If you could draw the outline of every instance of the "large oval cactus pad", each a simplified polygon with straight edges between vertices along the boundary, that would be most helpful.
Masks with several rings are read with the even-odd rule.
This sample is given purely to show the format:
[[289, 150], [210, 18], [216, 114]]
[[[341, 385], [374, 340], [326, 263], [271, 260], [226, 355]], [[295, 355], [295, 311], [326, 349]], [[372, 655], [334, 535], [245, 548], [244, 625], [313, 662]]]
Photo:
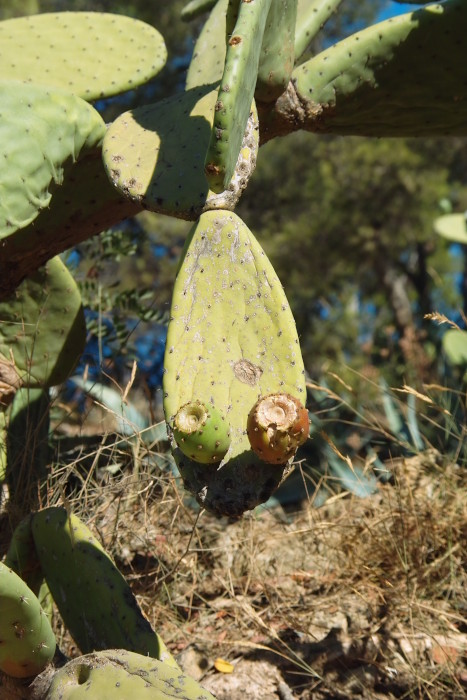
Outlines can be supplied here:
[[196, 220], [202, 211], [213, 208], [233, 209], [255, 166], [258, 146], [258, 126], [255, 107], [250, 104], [250, 118], [247, 125], [234, 174], [226, 191], [216, 195], [209, 190], [204, 171], [204, 160], [216, 107], [216, 90], [211, 86], [204, 85], [154, 104], [135, 109], [120, 116], [109, 128], [104, 140], [103, 151], [104, 164], [111, 180], [122, 194], [150, 210], [188, 220]]
[[25, 84], [14, 81], [0, 81], [0, 149], [2, 156], [0, 172], [0, 239], [10, 236], [18, 229], [25, 227], [37, 217], [40, 211], [49, 206], [51, 198], [50, 188], [55, 184], [62, 184], [65, 164], [77, 160], [100, 146], [105, 133], [105, 124], [96, 110], [80, 98], [57, 89]]
[[32, 532], [42, 570], [54, 600], [66, 625], [77, 644], [84, 653], [114, 647], [123, 648], [162, 660], [178, 671], [178, 666], [160, 638], [143, 615], [128, 584], [102, 546], [85, 525], [73, 514], [68, 514], [64, 508], [50, 507], [34, 514], [32, 522]]
[[3, 79], [10, 79], [63, 88], [89, 101], [110, 96], [135, 88], [153, 78], [165, 65], [167, 54], [163, 38], [156, 29], [138, 20], [121, 15], [93, 12], [61, 12], [57, 13], [47, 13], [7, 20], [0, 23], [0, 73]]
[[165, 357], [164, 394], [164, 410], [169, 426], [173, 425], [174, 417], [180, 407], [192, 400], [210, 401], [224, 415], [230, 426], [231, 445], [219, 468], [197, 464], [175, 449], [175, 456], [186, 485], [209, 508], [216, 511], [239, 514], [265, 500], [279, 483], [284, 473], [284, 465], [265, 465], [252, 452], [246, 433], [248, 413], [260, 396], [276, 392], [286, 392], [305, 402], [304, 369], [294, 320], [280, 282], [264, 252], [248, 228], [236, 214], [224, 211], [205, 212], [191, 231], [175, 284]]
[[6, 362], [13, 358], [16, 370], [23, 385], [43, 387], [56, 385], [66, 380], [73, 369], [84, 349], [86, 334], [85, 321], [80, 292], [74, 279], [60, 258], [55, 257], [33, 275], [22, 282], [12, 295], [0, 303], [0, 359]]

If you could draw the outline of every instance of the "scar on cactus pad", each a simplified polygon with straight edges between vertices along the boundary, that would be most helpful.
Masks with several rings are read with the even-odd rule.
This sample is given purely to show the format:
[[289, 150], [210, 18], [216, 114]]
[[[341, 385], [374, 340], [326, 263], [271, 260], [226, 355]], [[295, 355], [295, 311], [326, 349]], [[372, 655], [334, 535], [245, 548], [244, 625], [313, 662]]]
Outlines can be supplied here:
[[191, 401], [180, 408], [175, 417], [173, 431], [176, 442], [183, 454], [200, 463], [207, 464], [220, 462], [227, 452], [230, 445], [230, 433], [229, 426], [220, 412], [211, 404], [205, 404], [199, 401]]
[[258, 400], [249, 413], [247, 425], [247, 434], [253, 451], [265, 462], [275, 464], [281, 464], [287, 462], [295, 453], [299, 446], [307, 440], [309, 433], [309, 417], [306, 408], [294, 397], [285, 393], [279, 393], [262, 397]]

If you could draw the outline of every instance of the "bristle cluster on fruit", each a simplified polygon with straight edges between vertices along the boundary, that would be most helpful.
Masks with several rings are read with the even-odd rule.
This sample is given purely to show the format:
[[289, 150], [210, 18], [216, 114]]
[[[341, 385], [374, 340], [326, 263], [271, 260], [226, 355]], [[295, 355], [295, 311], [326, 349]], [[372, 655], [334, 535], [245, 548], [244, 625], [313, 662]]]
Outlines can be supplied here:
[[181, 451], [194, 461], [205, 464], [216, 463], [222, 460], [230, 447], [230, 430], [228, 424], [222, 415], [212, 404], [207, 404], [197, 400], [186, 403], [181, 407], [175, 416], [173, 430], [174, 437]]
[[309, 434], [309, 417], [306, 409], [299, 400], [289, 394], [279, 393], [261, 397], [252, 408], [249, 414], [247, 424], [247, 434], [253, 451], [265, 462], [275, 464], [283, 464], [293, 457], [298, 447], [305, 442]]

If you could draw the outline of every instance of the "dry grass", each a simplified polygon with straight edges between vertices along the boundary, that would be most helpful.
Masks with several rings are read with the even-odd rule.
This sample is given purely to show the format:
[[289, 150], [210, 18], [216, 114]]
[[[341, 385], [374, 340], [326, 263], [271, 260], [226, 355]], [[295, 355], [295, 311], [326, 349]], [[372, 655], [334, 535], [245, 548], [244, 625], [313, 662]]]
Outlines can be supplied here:
[[[197, 512], [171, 473], [150, 467], [142, 443], [130, 451], [121, 442], [102, 442], [90, 459], [85, 450], [71, 465], [56, 468], [41, 496], [41, 506], [64, 504], [82, 518], [99, 537], [129, 581], [146, 615], [187, 669], [220, 699], [317, 700], [335, 698], [424, 698], [435, 700], [464, 697], [467, 684], [466, 563], [467, 509], [464, 468], [444, 460], [435, 450], [388, 464], [395, 478], [368, 499], [357, 499], [345, 493], [337, 494], [318, 510], [306, 502], [294, 512], [258, 510], [237, 521], [216, 518], [205, 512]], [[56, 623], [62, 648], [70, 654], [78, 653], [66, 632]], [[232, 675], [215, 671], [214, 662], [220, 656], [236, 667]], [[115, 474], [101, 467], [106, 463], [122, 465]], [[7, 530], [3, 527], [3, 549]]]

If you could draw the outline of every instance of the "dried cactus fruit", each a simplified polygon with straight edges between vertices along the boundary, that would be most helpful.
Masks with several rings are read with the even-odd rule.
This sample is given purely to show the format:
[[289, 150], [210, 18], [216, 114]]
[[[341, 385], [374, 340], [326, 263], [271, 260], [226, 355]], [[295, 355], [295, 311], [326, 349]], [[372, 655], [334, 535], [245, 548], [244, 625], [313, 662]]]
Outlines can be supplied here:
[[121, 193], [146, 209], [188, 220], [196, 220], [203, 211], [210, 209], [233, 209], [242, 193], [255, 166], [258, 146], [258, 128], [256, 111], [250, 100], [249, 118], [234, 173], [224, 192], [216, 195], [208, 189], [203, 169], [205, 151], [208, 145], [213, 114], [219, 109], [220, 103], [216, 103], [216, 92], [213, 87], [204, 85], [154, 104], [139, 108], [123, 114], [111, 125], [104, 140], [103, 149], [104, 163], [110, 179]]
[[200, 463], [209, 464], [220, 462], [228, 451], [230, 444], [229, 426], [222, 414], [211, 404], [206, 404], [199, 401], [191, 401], [180, 408], [175, 416], [173, 426], [173, 434], [176, 442], [183, 454]]
[[214, 696], [199, 685], [197, 681], [165, 663], [146, 656], [119, 649], [111, 649], [95, 653], [91, 653], [71, 660], [62, 668], [56, 672], [43, 700], [137, 700], [160, 700], [167, 698], [176, 698], [180, 700], [215, 700]]
[[247, 435], [253, 450], [265, 462], [277, 464], [283, 464], [293, 457], [298, 447], [305, 442], [309, 434], [309, 418], [307, 409], [294, 397], [285, 393], [279, 393], [262, 397], [258, 400], [249, 413], [247, 425]]
[[0, 670], [10, 676], [18, 678], [25, 678], [36, 675], [51, 661], [55, 653], [56, 645], [55, 637], [49, 622], [39, 603], [38, 599], [21, 578], [7, 566], [0, 561]]
[[88, 101], [111, 96], [135, 88], [153, 78], [165, 65], [167, 54], [163, 38], [155, 28], [136, 19], [115, 14], [94, 12], [60, 12], [36, 14], [32, 16], [16, 18], [0, 22], [0, 73], [4, 80], [15, 80], [62, 88]]

